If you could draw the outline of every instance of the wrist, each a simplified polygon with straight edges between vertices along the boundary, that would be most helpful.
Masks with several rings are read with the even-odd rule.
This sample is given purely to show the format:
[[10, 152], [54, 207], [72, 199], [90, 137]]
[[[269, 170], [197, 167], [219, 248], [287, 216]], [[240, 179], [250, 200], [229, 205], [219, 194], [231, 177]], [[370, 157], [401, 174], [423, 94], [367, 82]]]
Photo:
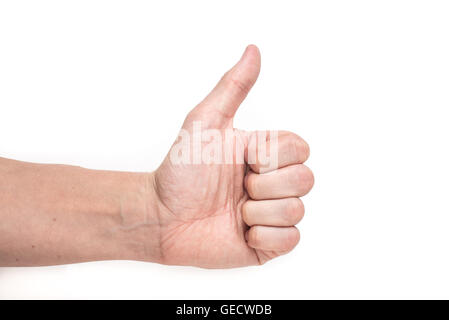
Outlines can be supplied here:
[[161, 251], [160, 234], [160, 224], [159, 217], [160, 207], [154, 186], [154, 172], [148, 173], [130, 173], [134, 182], [129, 190], [123, 190], [119, 197], [119, 204], [117, 212], [117, 224], [113, 230], [114, 238], [122, 244], [122, 252], [118, 252], [118, 259], [133, 260], [152, 262], [163, 263], [163, 256]]

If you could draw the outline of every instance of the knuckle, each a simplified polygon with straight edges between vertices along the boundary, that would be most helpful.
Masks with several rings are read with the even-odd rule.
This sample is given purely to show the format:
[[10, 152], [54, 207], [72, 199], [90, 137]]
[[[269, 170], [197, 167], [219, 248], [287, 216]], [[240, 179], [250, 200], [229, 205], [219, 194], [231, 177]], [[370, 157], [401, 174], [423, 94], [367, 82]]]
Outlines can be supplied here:
[[242, 80], [234, 74], [232, 73], [228, 73], [224, 75], [225, 79], [225, 80], [228, 86], [235, 88], [238, 91], [246, 95], [247, 94], [248, 94], [250, 90], [250, 86], [244, 81]]
[[300, 222], [304, 215], [304, 208], [303, 204], [301, 200], [297, 198], [291, 198], [288, 202], [287, 206], [285, 219], [288, 225], [294, 225]]
[[304, 167], [304, 175], [302, 179], [303, 179], [304, 183], [306, 186], [307, 190], [309, 190], [313, 187], [314, 183], [314, 177], [313, 173], [311, 169], [305, 166]]
[[299, 163], [301, 163], [305, 162], [308, 158], [310, 154], [310, 148], [307, 142], [299, 136], [296, 134], [292, 132], [288, 132], [284, 135], [287, 140], [287, 147], [293, 154], [295, 159], [297, 159]]
[[295, 227], [293, 228], [294, 232], [292, 232], [291, 238], [290, 238], [292, 242], [292, 246], [293, 248], [299, 243], [300, 239], [300, 234], [299, 230]]
[[304, 162], [309, 158], [310, 150], [309, 145], [299, 136], [295, 134], [292, 134], [289, 139], [287, 145], [288, 149], [292, 151], [293, 153], [295, 158], [299, 163], [303, 163]]
[[311, 170], [306, 166], [302, 164], [298, 165], [296, 165], [295, 168], [294, 172], [292, 175], [292, 179], [296, 179], [296, 182], [294, 182], [297, 188], [298, 192], [297, 196], [302, 196], [308, 193], [312, 188], [314, 184], [314, 176]]
[[295, 140], [295, 149], [297, 153], [297, 156], [300, 161], [301, 162], [305, 162], [308, 158], [310, 154], [310, 148], [306, 141], [299, 137], [298, 136]]

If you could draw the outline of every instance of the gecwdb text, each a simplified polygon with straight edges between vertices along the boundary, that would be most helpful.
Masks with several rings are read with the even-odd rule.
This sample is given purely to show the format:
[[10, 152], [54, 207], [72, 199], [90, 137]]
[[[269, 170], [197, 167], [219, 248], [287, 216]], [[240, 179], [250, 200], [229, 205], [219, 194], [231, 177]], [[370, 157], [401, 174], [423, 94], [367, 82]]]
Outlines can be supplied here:
[[228, 305], [223, 305], [218, 309], [211, 308], [210, 306], [189, 306], [183, 303], [183, 306], [178, 306], [177, 309], [176, 314], [181, 315], [201, 315], [206, 318], [210, 313], [214, 313], [219, 312], [223, 315], [267, 315], [271, 314], [271, 305], [261, 305], [257, 304], [249, 305], [236, 305], [232, 304]]

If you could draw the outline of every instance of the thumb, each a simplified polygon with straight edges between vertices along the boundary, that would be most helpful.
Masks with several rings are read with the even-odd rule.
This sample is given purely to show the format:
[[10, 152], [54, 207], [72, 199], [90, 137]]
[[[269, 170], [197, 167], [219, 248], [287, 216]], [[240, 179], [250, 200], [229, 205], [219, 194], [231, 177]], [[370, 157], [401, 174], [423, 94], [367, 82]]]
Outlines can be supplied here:
[[261, 59], [259, 49], [254, 45], [249, 45], [236, 65], [227, 71], [215, 87], [203, 101], [189, 114], [189, 118], [194, 118], [190, 120], [200, 120], [205, 122], [204, 126], [220, 128], [232, 124], [232, 120], [236, 111], [245, 98], [256, 81], [260, 71]]

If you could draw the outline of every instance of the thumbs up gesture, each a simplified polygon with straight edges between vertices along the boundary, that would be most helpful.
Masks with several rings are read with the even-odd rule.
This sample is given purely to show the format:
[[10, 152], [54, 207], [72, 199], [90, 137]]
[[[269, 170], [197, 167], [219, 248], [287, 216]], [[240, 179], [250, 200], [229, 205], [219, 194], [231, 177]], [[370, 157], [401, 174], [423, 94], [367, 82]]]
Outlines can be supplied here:
[[178, 137], [162, 164], [149, 178], [157, 204], [153, 207], [157, 210], [159, 262], [176, 265], [189, 265], [210, 268], [227, 268], [262, 264], [293, 249], [299, 241], [299, 232], [295, 226], [304, 215], [304, 206], [299, 198], [310, 191], [314, 181], [312, 171], [303, 164], [309, 156], [309, 148], [306, 142], [294, 133], [283, 131], [268, 131], [247, 132], [233, 128], [233, 119], [237, 110], [255, 83], [259, 74], [261, 61], [257, 46], [249, 45], [236, 65], [226, 73], [207, 97], [188, 114]]

